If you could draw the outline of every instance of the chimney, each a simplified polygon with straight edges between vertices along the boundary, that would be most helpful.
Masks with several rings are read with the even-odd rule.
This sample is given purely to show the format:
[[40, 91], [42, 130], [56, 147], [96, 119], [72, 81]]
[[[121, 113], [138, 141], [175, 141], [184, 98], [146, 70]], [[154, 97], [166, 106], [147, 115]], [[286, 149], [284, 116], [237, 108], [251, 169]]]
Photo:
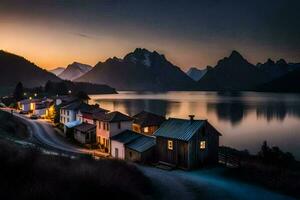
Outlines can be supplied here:
[[194, 120], [195, 115], [189, 115], [190, 120], [191, 124]]

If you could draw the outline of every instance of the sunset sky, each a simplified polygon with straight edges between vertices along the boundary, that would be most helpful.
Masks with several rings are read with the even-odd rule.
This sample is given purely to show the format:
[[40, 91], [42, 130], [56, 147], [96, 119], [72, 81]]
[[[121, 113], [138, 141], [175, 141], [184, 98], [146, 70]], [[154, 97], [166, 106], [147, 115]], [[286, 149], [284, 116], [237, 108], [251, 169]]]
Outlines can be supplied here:
[[208, 65], [215, 65], [219, 59], [229, 54], [233, 49], [237, 50], [249, 60], [254, 63], [263, 62], [268, 58], [276, 59], [283, 58], [291, 62], [300, 62], [300, 0], [253, 0], [243, 1], [221, 0], [170, 1], [164, 0], [85, 0], [0, 0], [0, 49], [8, 51], [23, 56], [44, 68], [50, 69], [61, 66], [65, 66], [75, 61], [93, 65], [114, 56], [121, 57], [138, 47], [154, 50], [166, 55], [168, 59], [185, 70], [192, 66], [202, 68]]

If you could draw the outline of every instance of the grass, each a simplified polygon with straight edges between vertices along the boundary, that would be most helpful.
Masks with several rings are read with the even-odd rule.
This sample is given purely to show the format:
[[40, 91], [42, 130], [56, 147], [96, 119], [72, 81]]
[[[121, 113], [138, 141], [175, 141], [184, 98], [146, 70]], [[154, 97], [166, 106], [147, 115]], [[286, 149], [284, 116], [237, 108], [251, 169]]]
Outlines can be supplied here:
[[2, 111], [0, 111], [0, 135], [6, 137], [12, 137], [18, 139], [26, 139], [29, 135], [27, 131], [26, 125], [25, 125], [22, 123], [16, 118], [9, 113]]
[[33, 149], [24, 149], [7, 142], [0, 140], [0, 159], [1, 163], [0, 168], [0, 199], [42, 199], [46, 200], [59, 199], [76, 199], [97, 198], [102, 199], [106, 198], [115, 199], [151, 199], [151, 182], [135, 166], [122, 161], [112, 160], [100, 160], [98, 161], [90, 159], [72, 159], [65, 157], [45, 155]]

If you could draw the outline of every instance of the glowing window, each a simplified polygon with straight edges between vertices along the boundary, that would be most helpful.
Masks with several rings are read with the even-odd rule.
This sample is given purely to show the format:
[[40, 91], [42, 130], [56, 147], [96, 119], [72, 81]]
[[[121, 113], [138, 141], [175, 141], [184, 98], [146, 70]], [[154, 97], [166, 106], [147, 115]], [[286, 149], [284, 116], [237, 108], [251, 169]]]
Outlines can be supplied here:
[[168, 148], [169, 150], [173, 150], [173, 141], [172, 140], [168, 140]]
[[144, 127], [144, 132], [147, 133], [149, 132], [149, 127]]
[[200, 141], [200, 149], [205, 149], [206, 147], [206, 141]]

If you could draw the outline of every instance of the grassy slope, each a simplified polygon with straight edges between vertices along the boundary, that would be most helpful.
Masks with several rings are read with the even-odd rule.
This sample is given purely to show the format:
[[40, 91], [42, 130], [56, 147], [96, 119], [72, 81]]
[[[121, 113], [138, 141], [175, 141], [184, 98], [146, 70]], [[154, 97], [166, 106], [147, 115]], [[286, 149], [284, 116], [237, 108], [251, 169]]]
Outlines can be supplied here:
[[0, 158], [1, 162], [0, 169], [0, 199], [83, 199], [95, 197], [101, 198], [108, 197], [111, 199], [150, 199], [151, 185], [150, 181], [134, 166], [121, 161], [111, 160], [101, 160], [97, 161], [90, 159], [72, 159], [64, 157], [45, 155], [40, 153], [35, 150], [20, 148], [12, 144], [0, 140]]
[[10, 114], [6, 112], [2, 111], [0, 111], [0, 136], [7, 137], [13, 137], [19, 139], [24, 139], [28, 137], [28, 134], [26, 126], [17, 119], [15, 118]]

